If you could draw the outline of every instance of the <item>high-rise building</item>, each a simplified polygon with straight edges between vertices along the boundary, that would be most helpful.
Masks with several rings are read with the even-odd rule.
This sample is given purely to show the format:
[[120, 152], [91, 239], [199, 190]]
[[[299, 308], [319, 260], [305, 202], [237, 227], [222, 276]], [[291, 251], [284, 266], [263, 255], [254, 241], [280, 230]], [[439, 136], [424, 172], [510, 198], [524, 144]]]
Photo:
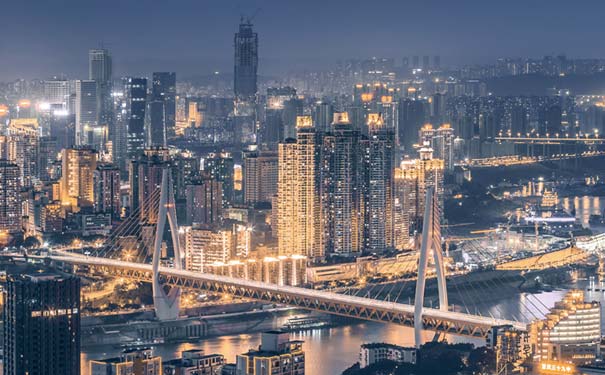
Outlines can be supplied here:
[[322, 158], [322, 207], [324, 226], [323, 240], [326, 255], [351, 256], [360, 254], [363, 247], [364, 216], [364, 189], [363, 168], [366, 152], [362, 148], [360, 131], [353, 128], [346, 112], [334, 113], [334, 120], [331, 133], [325, 135], [323, 139], [324, 156]]
[[95, 151], [89, 147], [68, 148], [62, 151], [62, 174], [60, 182], [61, 198], [61, 202], [65, 207], [69, 207], [76, 212], [81, 208], [94, 206], [94, 189], [93, 176], [97, 166], [97, 155]]
[[325, 132], [329, 130], [331, 123], [333, 119], [334, 108], [332, 104], [328, 102], [324, 101], [316, 102], [313, 112], [313, 122], [316, 129], [321, 132]]
[[134, 212], [138, 210], [141, 220], [150, 223], [155, 223], [157, 219], [157, 205], [152, 207], [149, 197], [156, 196], [161, 188], [163, 169], [168, 167], [168, 150], [163, 148], [151, 148], [146, 150], [135, 160], [131, 160], [129, 173], [130, 191], [130, 213]]
[[[21, 209], [20, 194], [21, 188], [19, 167], [15, 164], [7, 160], [0, 159], [0, 186], [3, 186], [0, 190], [0, 228], [8, 234], [18, 233], [22, 230], [21, 217]], [[4, 238], [0, 234], [0, 243], [5, 243], [8, 238]]]
[[368, 118], [368, 125], [369, 137], [367, 142], [368, 146], [368, 153], [367, 164], [365, 172], [368, 176], [366, 206], [366, 232], [364, 236], [365, 242], [365, 250], [380, 254], [384, 252], [393, 245], [393, 224], [392, 220], [393, 202], [393, 184], [394, 152], [394, 129], [386, 126], [381, 115], [377, 113], [369, 113]]
[[111, 96], [113, 83], [112, 78], [112, 57], [107, 49], [91, 49], [89, 52], [89, 80], [93, 80], [96, 82], [97, 92], [96, 98], [97, 102], [97, 123], [108, 128], [112, 128], [114, 124], [113, 105]]
[[93, 80], [77, 80], [76, 83], [76, 145], [89, 145], [99, 149], [104, 146], [106, 139], [106, 127], [98, 126], [97, 89], [97, 83]]
[[[286, 103], [288, 103], [296, 98], [296, 90], [291, 87], [278, 87], [280, 88], [269, 87], [267, 91], [265, 114], [265, 121], [262, 123], [257, 136], [257, 142], [273, 150], [277, 144], [287, 138], [286, 123]], [[294, 113], [294, 117], [299, 114], [293, 103], [288, 104], [288, 114]], [[290, 124], [294, 129], [294, 124]]]
[[558, 301], [550, 310], [545, 319], [532, 322], [529, 326], [529, 343], [536, 362], [553, 361], [572, 363], [577, 365], [590, 364], [599, 356], [601, 335], [601, 307], [599, 302], [584, 302], [584, 292], [580, 290], [572, 290], [567, 293], [562, 301]]
[[322, 236], [321, 195], [321, 142], [320, 133], [315, 130], [310, 116], [299, 116], [297, 120], [297, 141], [290, 139], [279, 145], [277, 208], [277, 220], [278, 248], [280, 255], [302, 255], [311, 258], [318, 259], [324, 256], [324, 250], [321, 242]]
[[418, 142], [418, 132], [426, 120], [426, 113], [423, 102], [419, 100], [402, 99], [399, 101], [398, 116], [398, 142], [399, 146], [403, 147], [405, 153], [409, 155], [413, 150], [413, 145]]
[[109, 213], [114, 221], [119, 219], [121, 214], [120, 179], [120, 171], [118, 167], [112, 164], [99, 164], [93, 174], [94, 196], [94, 206], [95, 212], [105, 213]]
[[186, 225], [198, 224], [215, 225], [219, 223], [221, 219], [222, 203], [222, 183], [214, 179], [208, 177], [204, 177], [186, 186], [186, 217], [185, 221]]
[[393, 214], [395, 247], [400, 250], [409, 248], [410, 233], [421, 230], [421, 223], [424, 212], [426, 189], [430, 186], [434, 186], [440, 207], [443, 208], [443, 184], [444, 164], [443, 160], [433, 158], [432, 148], [424, 147], [419, 150], [420, 155], [419, 159], [407, 159], [401, 162], [400, 168], [396, 168], [394, 172], [394, 181]]
[[151, 349], [146, 348], [144, 349], [130, 349], [126, 350], [118, 357], [110, 358], [102, 360], [91, 360], [90, 363], [89, 373], [92, 375], [162, 375], [162, 358], [158, 356], [154, 356]]
[[213, 228], [206, 226], [194, 226], [192, 227], [185, 227], [185, 266], [187, 270], [197, 272], [205, 272], [205, 267], [216, 262], [225, 263], [229, 261], [235, 256], [233, 230], [226, 228]]
[[172, 72], [153, 72], [152, 91], [152, 101], [161, 101], [164, 105], [164, 126], [167, 136], [172, 136], [175, 134], [176, 114], [176, 73]]
[[160, 100], [153, 100], [148, 103], [147, 137], [146, 146], [149, 147], [166, 147], [166, 125], [165, 116], [166, 118], [165, 109], [165, 103]]
[[444, 160], [445, 166], [445, 170], [448, 172], [452, 172], [454, 168], [454, 164], [455, 160], [454, 155], [454, 131], [450, 124], [441, 124], [441, 126], [435, 130], [431, 124], [426, 124], [420, 129], [419, 137], [421, 144], [425, 144], [433, 149], [435, 158]]
[[4, 374], [17, 375], [29, 374], [52, 375], [56, 374], [75, 375], [80, 374], [80, 279], [73, 277], [64, 277], [59, 275], [42, 273], [29, 275], [11, 276], [7, 279], [4, 308]]
[[262, 333], [261, 340], [261, 344], [258, 350], [250, 350], [246, 353], [237, 355], [236, 364], [236, 373], [243, 375], [268, 374], [277, 375], [303, 375], [305, 372], [305, 354], [302, 348], [302, 341], [290, 341], [288, 333], [279, 331], [271, 331]]
[[126, 125], [126, 157], [130, 160], [134, 160], [143, 153], [145, 146], [145, 117], [147, 90], [147, 78], [140, 78], [128, 77], [123, 79], [124, 87], [124, 105], [125, 111], [123, 120]]
[[232, 157], [229, 153], [213, 153], [203, 160], [203, 171], [213, 179], [221, 182], [223, 191], [223, 208], [233, 204], [235, 199], [234, 192], [234, 161]]
[[44, 100], [53, 108], [59, 108], [64, 110], [67, 109], [70, 94], [69, 85], [69, 81], [64, 79], [55, 78], [53, 79], [44, 81], [43, 90], [44, 88]]
[[8, 131], [8, 136], [0, 138], [0, 143], [3, 143], [0, 148], [6, 150], [5, 157], [19, 167], [21, 183], [21, 187], [30, 187], [39, 176], [38, 169], [39, 137], [40, 132], [37, 119], [33, 118], [21, 118], [17, 119], [11, 119]]
[[254, 97], [257, 92], [258, 47], [258, 37], [257, 33], [253, 31], [253, 25], [249, 19], [245, 20], [242, 18], [239, 27], [239, 31], [235, 34], [234, 39], [235, 58], [234, 67], [234, 92], [236, 97], [241, 99]]
[[278, 153], [271, 151], [260, 151], [255, 149], [244, 152], [243, 182], [244, 196], [244, 202], [247, 204], [270, 203], [273, 196], [277, 193], [278, 181]]

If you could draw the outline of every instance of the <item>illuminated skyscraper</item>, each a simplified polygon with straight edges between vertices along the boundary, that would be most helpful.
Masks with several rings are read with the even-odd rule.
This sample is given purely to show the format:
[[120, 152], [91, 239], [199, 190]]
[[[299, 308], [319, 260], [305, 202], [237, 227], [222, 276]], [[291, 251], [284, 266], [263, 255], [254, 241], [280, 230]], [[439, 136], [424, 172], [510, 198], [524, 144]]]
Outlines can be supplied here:
[[163, 148], [148, 148], [135, 160], [131, 160], [129, 173], [130, 191], [130, 210], [132, 212], [140, 208], [140, 215], [141, 221], [145, 221], [149, 223], [156, 223], [158, 210], [157, 205], [153, 206], [148, 201], [148, 197], [157, 195], [161, 185], [163, 169], [168, 166], [168, 150]]
[[374, 253], [383, 253], [387, 248], [392, 246], [393, 233], [392, 220], [393, 199], [392, 201], [393, 187], [394, 147], [394, 130], [386, 126], [381, 115], [376, 113], [369, 113], [368, 118], [368, 128], [369, 132], [368, 147], [368, 155], [366, 171], [368, 178], [367, 184], [366, 233], [364, 237], [366, 242], [365, 249]]
[[203, 170], [212, 178], [222, 183], [223, 195], [223, 208], [233, 204], [235, 199], [234, 192], [234, 161], [232, 157], [229, 153], [220, 153], [218, 154], [211, 154], [206, 158], [204, 159]]
[[93, 176], [97, 166], [97, 155], [95, 151], [88, 147], [81, 147], [79, 148], [71, 148], [62, 150], [62, 174], [60, 183], [61, 197], [61, 201], [64, 207], [69, 207], [73, 211], [77, 212], [81, 208], [94, 206], [94, 189]]
[[320, 200], [321, 196], [321, 181], [320, 177], [321, 155], [321, 141], [313, 126], [311, 116], [299, 116], [297, 120], [297, 140], [289, 139], [279, 145], [279, 166], [277, 202], [278, 206], [278, 246], [280, 255], [301, 255], [316, 259], [324, 256], [321, 238], [322, 221]]
[[8, 130], [8, 136], [0, 139], [0, 148], [5, 150], [6, 158], [17, 165], [21, 174], [21, 187], [30, 187], [39, 176], [38, 169], [39, 139], [39, 127], [37, 119], [33, 118], [20, 118], [11, 120]]
[[152, 101], [161, 101], [164, 105], [164, 126], [167, 136], [173, 136], [175, 131], [176, 117], [176, 73], [172, 72], [153, 72], [152, 91]]
[[363, 167], [365, 155], [360, 142], [360, 132], [352, 127], [346, 112], [334, 113], [334, 121], [332, 125], [332, 132], [323, 138], [322, 177], [322, 209], [324, 226], [323, 230], [325, 251], [325, 255], [354, 256], [360, 254], [363, 247], [364, 215]]
[[257, 92], [258, 47], [258, 37], [257, 33], [253, 31], [251, 21], [242, 18], [239, 27], [239, 31], [235, 34], [234, 41], [235, 54], [234, 73], [234, 92], [236, 97], [241, 99], [254, 97]]
[[[0, 160], [0, 186], [3, 186], [0, 190], [0, 227], [6, 234], [21, 232], [21, 213], [20, 192], [21, 188], [19, 167], [15, 164], [6, 160]], [[0, 234], [0, 243], [4, 243], [4, 238]]]
[[67, 109], [67, 105], [69, 100], [70, 91], [69, 93], [69, 80], [54, 78], [56, 79], [48, 80], [44, 81], [44, 99], [51, 105], [58, 105], [62, 109]]
[[425, 207], [426, 187], [433, 186], [436, 192], [439, 206], [443, 209], [443, 186], [444, 160], [433, 158], [433, 150], [426, 145], [419, 150], [420, 159], [407, 159], [401, 163], [400, 168], [396, 168], [394, 174], [394, 229], [395, 247], [399, 249], [407, 248], [410, 232], [421, 231], [421, 223]]
[[124, 120], [127, 127], [127, 158], [134, 161], [139, 155], [143, 154], [145, 143], [145, 117], [147, 90], [147, 78], [137, 78], [129, 77], [124, 79], [124, 101], [125, 109]]

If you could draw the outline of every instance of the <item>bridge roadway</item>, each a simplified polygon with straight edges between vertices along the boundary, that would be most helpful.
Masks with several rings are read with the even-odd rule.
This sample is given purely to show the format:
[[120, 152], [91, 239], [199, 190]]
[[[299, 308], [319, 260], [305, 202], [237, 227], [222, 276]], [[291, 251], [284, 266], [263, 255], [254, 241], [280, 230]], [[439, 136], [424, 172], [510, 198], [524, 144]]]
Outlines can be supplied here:
[[[386, 323], [391, 323], [414, 327], [414, 306], [410, 305], [297, 287], [279, 285], [209, 274], [200, 273], [160, 266], [159, 276], [163, 283], [184, 288], [225, 294], [272, 303], [288, 305], [342, 316]], [[444, 311], [424, 307], [422, 316], [424, 329], [438, 332], [475, 337], [486, 337], [490, 327], [500, 325], [511, 325], [522, 331], [526, 331], [526, 323], [473, 315], [464, 313]], [[104, 258], [78, 255], [58, 255], [54, 252], [45, 257], [54, 261], [80, 265], [91, 266], [109, 273], [151, 282], [152, 276], [152, 266], [148, 264], [136, 263]]]

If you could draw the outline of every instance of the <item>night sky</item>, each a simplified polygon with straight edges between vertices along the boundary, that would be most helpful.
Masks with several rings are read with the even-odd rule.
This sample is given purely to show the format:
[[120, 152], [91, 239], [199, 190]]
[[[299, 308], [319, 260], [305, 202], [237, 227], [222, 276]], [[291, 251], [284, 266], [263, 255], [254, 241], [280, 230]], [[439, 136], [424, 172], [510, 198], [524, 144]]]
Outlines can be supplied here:
[[230, 73], [233, 56], [232, 42], [241, 14], [252, 14], [260, 8], [253, 22], [260, 38], [260, 74], [284, 73], [292, 69], [329, 67], [337, 60], [353, 57], [384, 56], [399, 58], [405, 55], [441, 55], [443, 64], [483, 62], [503, 56], [540, 56], [565, 52], [570, 57], [605, 57], [605, 2], [601, 0], [572, 1], [566, 0], [512, 0], [507, 1], [485, 0], [389, 0], [385, 1], [299, 0], [236, 1], [174, 0], [151, 1], [139, 0], [3, 0], [0, 12], [0, 80], [19, 78], [42, 78], [64, 73], [70, 78], [86, 77], [87, 71], [87, 50], [103, 43], [114, 55], [115, 74], [147, 74], [154, 70], [175, 70], [180, 76], [203, 75], [215, 70]]

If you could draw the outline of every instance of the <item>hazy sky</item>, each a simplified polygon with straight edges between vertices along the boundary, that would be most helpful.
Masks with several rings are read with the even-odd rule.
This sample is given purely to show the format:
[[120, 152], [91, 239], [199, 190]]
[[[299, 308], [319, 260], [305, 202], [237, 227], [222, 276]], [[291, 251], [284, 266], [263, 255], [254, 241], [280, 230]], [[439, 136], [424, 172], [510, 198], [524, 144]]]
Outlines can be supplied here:
[[116, 74], [146, 74], [154, 70], [172, 70], [183, 76], [207, 73], [214, 70], [230, 72], [233, 56], [232, 45], [240, 14], [257, 13], [254, 23], [260, 39], [260, 74], [288, 71], [293, 68], [327, 66], [340, 58], [378, 56], [397, 57], [417, 54], [442, 55], [442, 63], [484, 61], [501, 56], [536, 56], [565, 52], [568, 56], [605, 57], [605, 0], [565, 0], [387, 0], [383, 1], [303, 0], [230, 1], [221, 0], [2, 0], [0, 19], [0, 79], [43, 77], [63, 73], [76, 79], [87, 75], [87, 50], [103, 43], [113, 54]]

